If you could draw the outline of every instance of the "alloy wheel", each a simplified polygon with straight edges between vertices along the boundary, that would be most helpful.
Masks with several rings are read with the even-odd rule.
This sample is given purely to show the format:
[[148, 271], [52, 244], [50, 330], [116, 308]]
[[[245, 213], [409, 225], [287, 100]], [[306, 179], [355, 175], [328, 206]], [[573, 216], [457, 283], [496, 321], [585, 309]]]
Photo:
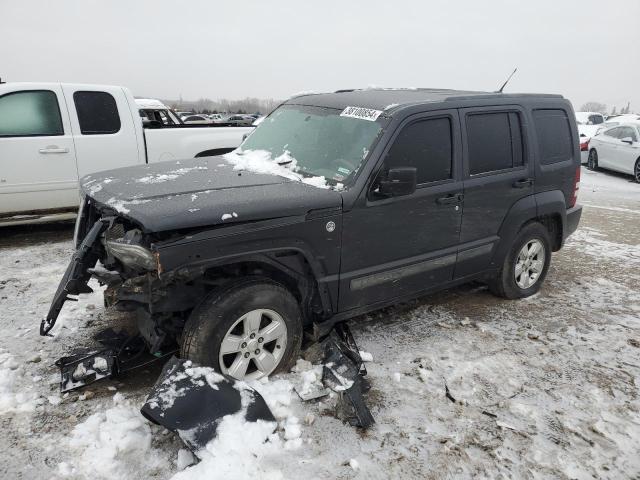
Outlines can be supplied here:
[[287, 343], [287, 328], [284, 320], [281, 315], [270, 309], [256, 309], [248, 312], [235, 321], [224, 336], [220, 346], [219, 359], [220, 369], [222, 373], [240, 380], [251, 380], [267, 376], [275, 370], [284, 354]]
[[545, 265], [546, 255], [545, 248], [542, 242], [537, 239], [532, 239], [525, 244], [520, 251], [517, 258], [514, 269], [515, 282], [521, 289], [525, 290], [531, 287], [537, 282], [541, 275]]

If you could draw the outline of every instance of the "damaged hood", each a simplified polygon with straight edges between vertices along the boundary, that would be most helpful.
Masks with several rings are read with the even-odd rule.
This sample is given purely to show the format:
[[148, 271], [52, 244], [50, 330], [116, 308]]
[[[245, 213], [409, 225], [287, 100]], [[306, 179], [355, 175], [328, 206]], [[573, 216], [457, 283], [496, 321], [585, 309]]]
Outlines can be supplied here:
[[155, 163], [106, 171], [86, 176], [81, 181], [81, 187], [84, 193], [100, 204], [111, 208], [141, 225], [147, 232], [155, 232], [300, 215], [305, 215], [309, 210], [342, 207], [342, 197], [340, 193], [330, 189], [320, 188], [276, 175], [237, 170], [221, 156]]

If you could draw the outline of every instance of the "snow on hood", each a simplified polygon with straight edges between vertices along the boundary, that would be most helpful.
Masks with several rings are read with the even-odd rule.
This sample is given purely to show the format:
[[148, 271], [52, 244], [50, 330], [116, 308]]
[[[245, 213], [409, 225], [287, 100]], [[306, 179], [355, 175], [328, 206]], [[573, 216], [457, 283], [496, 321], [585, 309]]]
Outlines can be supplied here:
[[236, 150], [223, 156], [226, 160], [234, 166], [234, 170], [247, 170], [256, 173], [277, 175], [292, 180], [299, 181], [320, 188], [330, 188], [323, 176], [305, 177], [297, 172], [298, 168], [298, 161], [287, 151], [273, 159], [272, 153], [265, 150]]
[[[305, 215], [311, 209], [338, 207], [342, 205], [342, 196], [336, 191], [327, 187], [324, 177], [305, 178], [291, 169], [295, 166], [294, 158], [282, 157], [270, 162], [268, 153], [267, 152], [196, 158], [187, 160], [163, 162], [124, 168], [92, 174], [83, 178], [81, 184], [83, 191], [96, 202], [109, 207], [135, 221], [147, 231], [162, 231], [292, 216]], [[286, 160], [290, 166], [278, 165]]]

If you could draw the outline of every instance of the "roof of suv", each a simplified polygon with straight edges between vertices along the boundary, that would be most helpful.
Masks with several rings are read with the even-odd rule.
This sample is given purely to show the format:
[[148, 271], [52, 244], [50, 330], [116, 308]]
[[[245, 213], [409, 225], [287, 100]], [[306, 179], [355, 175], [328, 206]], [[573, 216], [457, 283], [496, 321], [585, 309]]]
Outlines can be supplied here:
[[348, 106], [355, 106], [380, 110], [388, 112], [404, 106], [417, 104], [461, 100], [489, 98], [517, 98], [528, 97], [551, 98], [564, 98], [560, 95], [542, 94], [508, 94], [489, 92], [423, 88], [372, 88], [370, 89], [360, 89], [340, 90], [330, 93], [304, 94], [295, 96], [284, 102], [291, 104], [302, 104], [342, 109]]

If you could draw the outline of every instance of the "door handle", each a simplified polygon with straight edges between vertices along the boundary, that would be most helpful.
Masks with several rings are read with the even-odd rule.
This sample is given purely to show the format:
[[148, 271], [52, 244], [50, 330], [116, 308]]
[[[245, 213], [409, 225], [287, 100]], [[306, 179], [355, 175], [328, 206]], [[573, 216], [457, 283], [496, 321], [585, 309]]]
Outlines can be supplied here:
[[39, 153], [44, 154], [58, 154], [69, 153], [69, 148], [60, 148], [56, 146], [50, 146], [43, 148], [39, 149]]
[[517, 181], [513, 183], [513, 187], [516, 188], [525, 188], [532, 185], [533, 183], [533, 179], [529, 178], [525, 179], [522, 179]]
[[443, 197], [438, 198], [436, 199], [436, 203], [443, 205], [452, 204], [456, 204], [460, 203], [463, 199], [464, 195], [460, 193], [456, 193], [458, 194], [453, 194]]

